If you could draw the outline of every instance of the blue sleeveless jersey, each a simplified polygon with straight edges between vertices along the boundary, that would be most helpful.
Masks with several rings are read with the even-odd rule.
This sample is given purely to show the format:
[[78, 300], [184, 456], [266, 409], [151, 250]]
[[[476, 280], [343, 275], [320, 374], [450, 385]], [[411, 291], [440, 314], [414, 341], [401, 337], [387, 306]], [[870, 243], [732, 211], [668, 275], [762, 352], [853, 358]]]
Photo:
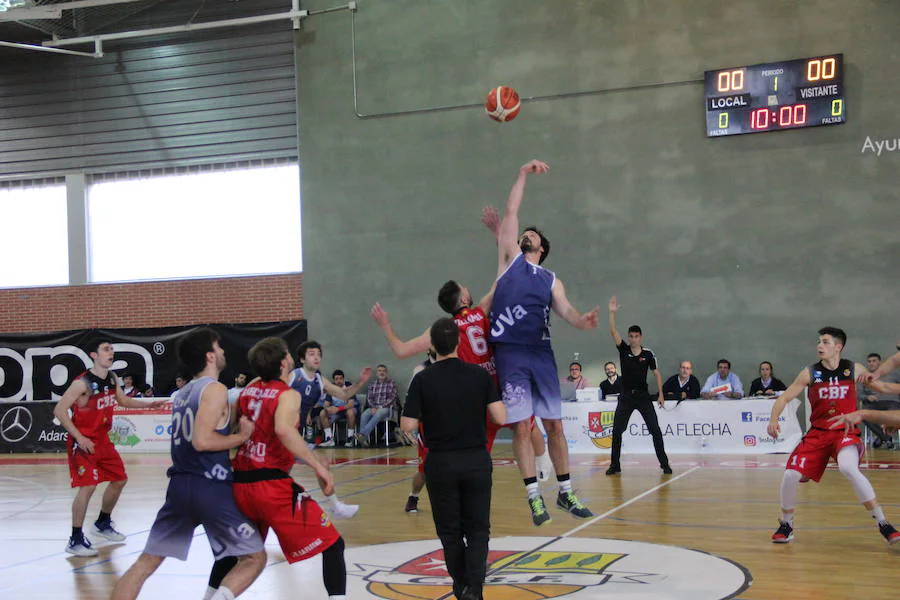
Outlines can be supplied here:
[[[168, 471], [168, 475], [179, 474], [191, 474], [218, 481], [233, 481], [233, 475], [228, 451], [198, 451], [193, 447], [192, 440], [201, 396], [207, 385], [216, 381], [210, 377], [203, 377], [189, 382], [173, 396], [171, 446], [171, 456], [173, 464]], [[230, 426], [227, 424], [216, 432], [228, 436]]]
[[293, 373], [293, 377], [290, 386], [300, 394], [301, 398], [301, 406], [307, 409], [312, 407], [325, 398], [324, 385], [320, 374], [316, 373], [310, 380], [302, 368], [296, 368]]
[[549, 318], [552, 299], [551, 290], [556, 278], [553, 272], [528, 262], [523, 254], [519, 254], [510, 264], [497, 280], [490, 315], [491, 326], [490, 341], [494, 343], [504, 343], [526, 345], [550, 346], [550, 329]]

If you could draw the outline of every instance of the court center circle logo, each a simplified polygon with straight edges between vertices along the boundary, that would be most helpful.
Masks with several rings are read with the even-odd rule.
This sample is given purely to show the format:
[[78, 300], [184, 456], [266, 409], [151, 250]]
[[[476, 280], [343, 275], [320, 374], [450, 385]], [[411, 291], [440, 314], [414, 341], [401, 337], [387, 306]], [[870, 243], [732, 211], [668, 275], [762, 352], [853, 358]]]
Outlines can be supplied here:
[[29, 410], [23, 406], [17, 406], [6, 412], [0, 420], [0, 437], [8, 443], [15, 443], [21, 441], [27, 436], [31, 429], [33, 424], [33, 417]]
[[[752, 581], [749, 571], [732, 561], [699, 551], [677, 547], [613, 539], [579, 538], [507, 537], [491, 539], [484, 596], [488, 600], [533, 600], [554, 598], [583, 599], [620, 596], [635, 600], [666, 598], [677, 600], [723, 600], [735, 597], [749, 587]], [[425, 540], [359, 547], [347, 550], [348, 594], [355, 598], [378, 598], [386, 600], [435, 600], [454, 597], [439, 540]]]

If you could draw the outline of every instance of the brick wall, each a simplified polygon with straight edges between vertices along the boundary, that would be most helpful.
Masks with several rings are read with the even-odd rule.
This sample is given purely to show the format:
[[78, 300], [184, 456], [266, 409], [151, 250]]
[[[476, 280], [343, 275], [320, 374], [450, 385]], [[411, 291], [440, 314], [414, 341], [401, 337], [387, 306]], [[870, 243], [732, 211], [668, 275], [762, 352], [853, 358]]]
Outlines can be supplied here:
[[0, 289], [0, 333], [24, 333], [104, 327], [154, 327], [184, 325], [200, 323], [244, 323], [277, 321], [303, 318], [302, 273], [279, 275], [115, 284], [101, 284], [34, 288]]

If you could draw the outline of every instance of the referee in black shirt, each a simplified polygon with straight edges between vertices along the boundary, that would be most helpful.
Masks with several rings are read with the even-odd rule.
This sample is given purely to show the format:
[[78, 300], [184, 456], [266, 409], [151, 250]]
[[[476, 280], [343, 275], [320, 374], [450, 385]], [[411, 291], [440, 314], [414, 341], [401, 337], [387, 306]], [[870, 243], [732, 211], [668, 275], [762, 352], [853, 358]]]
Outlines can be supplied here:
[[417, 374], [411, 381], [401, 421], [401, 429], [412, 434], [418, 430], [420, 420], [428, 453], [424, 470], [436, 531], [444, 550], [446, 567], [453, 580], [453, 591], [457, 598], [468, 600], [480, 600], [485, 579], [490, 527], [490, 511], [492, 480], [492, 462], [486, 447], [486, 421], [488, 411], [496, 423], [501, 424], [506, 421], [506, 407], [499, 400], [496, 383], [482, 367], [464, 363], [457, 358], [459, 331], [454, 319], [442, 318], [435, 322], [430, 329], [431, 344], [437, 355], [435, 363]]
[[666, 475], [672, 473], [664, 447], [663, 437], [647, 384], [648, 369], [654, 371], [658, 388], [658, 403], [661, 409], [665, 405], [663, 397], [662, 382], [655, 356], [652, 351], [641, 346], [642, 330], [638, 325], [632, 325], [628, 330], [628, 344], [621, 337], [616, 326], [616, 314], [620, 307], [615, 295], [609, 301], [609, 329], [619, 351], [622, 371], [622, 392], [619, 397], [614, 417], [611, 463], [605, 474], [614, 475], [621, 472], [620, 458], [623, 435], [634, 409], [640, 412], [652, 436], [655, 451], [661, 468]]

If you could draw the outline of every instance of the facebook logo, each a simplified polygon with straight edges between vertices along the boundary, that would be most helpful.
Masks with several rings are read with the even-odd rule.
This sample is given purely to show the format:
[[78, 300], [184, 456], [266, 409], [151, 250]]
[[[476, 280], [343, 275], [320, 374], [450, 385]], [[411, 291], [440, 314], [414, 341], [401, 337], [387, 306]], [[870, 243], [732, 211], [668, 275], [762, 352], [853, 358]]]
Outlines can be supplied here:
[[741, 415], [742, 422], [752, 422], [753, 420], [753, 416], [752, 412], [742, 412]]

